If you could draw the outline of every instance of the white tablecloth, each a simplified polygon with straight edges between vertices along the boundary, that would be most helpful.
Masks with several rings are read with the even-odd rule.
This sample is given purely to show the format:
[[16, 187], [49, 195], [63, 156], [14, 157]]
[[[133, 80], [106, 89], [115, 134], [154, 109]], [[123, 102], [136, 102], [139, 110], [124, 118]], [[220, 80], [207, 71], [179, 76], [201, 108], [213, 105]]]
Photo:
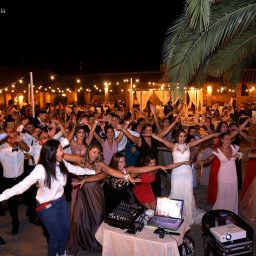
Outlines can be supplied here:
[[159, 235], [153, 233], [155, 229], [151, 227], [145, 226], [144, 228], [137, 236], [130, 234], [125, 233], [124, 230], [110, 226], [103, 222], [98, 229], [95, 235], [96, 239], [102, 246], [102, 256], [149, 256], [153, 255], [158, 256], [179, 256], [178, 245], [182, 244], [184, 234], [190, 229], [189, 225], [184, 221], [178, 230], [176, 231], [180, 233], [180, 236], [174, 236], [166, 235], [163, 239], [159, 238]]

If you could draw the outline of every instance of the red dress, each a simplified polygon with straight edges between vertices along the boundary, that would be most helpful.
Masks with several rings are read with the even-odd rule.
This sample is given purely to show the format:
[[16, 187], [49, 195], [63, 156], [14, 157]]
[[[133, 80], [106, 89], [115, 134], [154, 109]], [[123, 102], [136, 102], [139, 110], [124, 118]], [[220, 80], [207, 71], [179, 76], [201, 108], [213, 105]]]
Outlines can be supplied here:
[[[256, 159], [254, 159], [250, 158], [248, 161], [248, 166], [247, 164], [246, 172], [242, 189], [241, 196], [241, 200], [247, 191], [250, 185], [256, 176], [255, 165], [256, 167]], [[256, 150], [255, 150], [251, 152], [254, 153], [256, 153]], [[256, 146], [255, 144], [254, 146]]]
[[[210, 203], [214, 204], [216, 200], [217, 196], [218, 186], [218, 173], [220, 165], [220, 162], [218, 158], [217, 157], [213, 159], [211, 166], [209, 178], [208, 189], [208, 194], [207, 201]], [[219, 148], [221, 143], [220, 138], [217, 138], [217, 141], [215, 145], [214, 144], [214, 149], [215, 149]]]
[[155, 201], [155, 197], [151, 186], [151, 183], [155, 181], [155, 174], [154, 172], [150, 172], [141, 175], [141, 181], [140, 183], [136, 183], [133, 189], [133, 192], [137, 199], [141, 204], [150, 203]]

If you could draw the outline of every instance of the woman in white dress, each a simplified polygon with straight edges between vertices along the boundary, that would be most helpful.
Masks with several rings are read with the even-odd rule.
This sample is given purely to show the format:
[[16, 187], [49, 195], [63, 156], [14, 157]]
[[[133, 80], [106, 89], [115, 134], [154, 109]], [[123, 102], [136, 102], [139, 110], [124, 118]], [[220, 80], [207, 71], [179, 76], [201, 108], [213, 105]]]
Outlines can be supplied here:
[[[193, 194], [193, 182], [192, 169], [190, 165], [182, 166], [176, 168], [172, 170], [171, 179], [171, 189], [170, 198], [172, 198], [184, 200], [184, 204], [183, 217], [187, 222], [190, 226], [194, 223], [200, 223], [203, 212], [199, 213], [199, 210], [197, 211]], [[163, 139], [152, 133], [152, 137], [156, 139], [166, 145], [172, 152], [174, 163], [182, 161], [189, 161], [190, 157], [190, 148], [194, 147], [202, 142], [217, 136], [220, 134], [213, 134], [205, 136], [197, 140], [186, 143], [186, 138], [187, 136], [185, 130], [179, 130], [176, 134], [176, 139], [177, 143], [173, 143], [169, 141]]]

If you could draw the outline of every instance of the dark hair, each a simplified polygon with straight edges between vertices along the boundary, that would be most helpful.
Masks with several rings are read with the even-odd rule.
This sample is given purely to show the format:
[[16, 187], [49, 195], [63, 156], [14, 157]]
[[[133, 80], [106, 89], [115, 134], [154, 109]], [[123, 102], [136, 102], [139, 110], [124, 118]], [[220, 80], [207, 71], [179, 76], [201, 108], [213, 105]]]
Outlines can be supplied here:
[[118, 119], [116, 120], [118, 120], [119, 123], [121, 119], [119, 115], [115, 114], [111, 117]]
[[236, 126], [237, 128], [237, 123], [236, 122], [232, 122], [229, 124], [229, 128], [233, 127], [231, 126]]
[[[40, 153], [40, 156], [38, 164], [42, 164], [45, 169], [46, 177], [45, 182], [45, 184], [50, 190], [51, 186], [52, 178], [57, 180], [56, 173], [56, 156], [57, 150], [60, 144], [61, 143], [57, 140], [51, 139], [52, 140], [48, 140], [43, 146]], [[60, 162], [60, 165], [59, 165], [61, 173], [66, 174], [69, 172], [63, 162]]]
[[147, 127], [151, 127], [153, 131], [153, 126], [150, 124], [145, 124], [142, 128], [142, 132], [144, 132], [145, 131]]
[[108, 125], [104, 127], [104, 131], [106, 135], [107, 131], [107, 130], [111, 129], [114, 133], [114, 128], [110, 125]]
[[220, 114], [220, 113], [218, 109], [214, 110], [214, 115], [215, 113], [216, 111], [219, 116]]
[[125, 157], [125, 156], [124, 154], [120, 152], [115, 152], [117, 153], [114, 153], [111, 160], [109, 165], [110, 167], [118, 170], [118, 165], [120, 158]]
[[84, 138], [83, 139], [83, 143], [87, 148], [88, 146], [86, 142], [87, 134], [87, 133], [85, 129], [85, 126], [77, 126], [75, 129], [75, 135], [76, 137], [79, 130], [83, 130], [85, 134]]
[[[222, 140], [226, 135], [229, 135], [230, 137], [230, 133], [229, 132], [225, 132], [220, 135], [220, 139]], [[221, 141], [221, 145], [222, 145], [222, 141]]]
[[192, 139], [196, 139], [197, 138], [193, 135], [188, 135], [187, 139], [187, 143], [191, 141]]
[[43, 114], [47, 114], [47, 111], [45, 110], [40, 110], [38, 113], [38, 115]]
[[139, 126], [139, 124], [137, 123], [133, 123], [131, 129], [131, 130], [136, 131]]
[[194, 126], [190, 126], [188, 129], [188, 133], [187, 131], [188, 135], [190, 135], [190, 131], [194, 129], [196, 130], [198, 129]]
[[146, 121], [145, 119], [141, 117], [141, 119], [140, 117], [137, 121], [138, 124], [141, 124], [141, 122]]
[[166, 118], [165, 116], [162, 120], [163, 123], [166, 119], [169, 123], [172, 123], [172, 118], [170, 117]]
[[143, 166], [146, 165], [147, 166], [150, 162], [150, 161], [155, 159], [156, 161], [156, 157], [152, 155], [147, 155], [146, 157], [145, 155], [143, 162]]
[[34, 122], [30, 121], [24, 126], [31, 125], [35, 126], [34, 125]]
[[226, 124], [228, 129], [229, 129], [228, 123], [224, 121], [220, 121], [222, 122], [219, 122], [217, 128], [216, 127], [216, 132], [220, 132], [220, 130], [222, 126], [222, 124]]
[[122, 117], [120, 120], [120, 124], [124, 123], [124, 121], [131, 118], [132, 116], [131, 112], [129, 111], [127, 111]]
[[178, 132], [175, 133], [175, 139], [177, 140], [179, 136], [181, 133], [185, 133], [185, 135], [187, 135], [185, 130], [184, 129], [180, 129], [176, 131]]
[[207, 117], [205, 118], [210, 120], [210, 123], [212, 123], [212, 120], [210, 116], [205, 116]]
[[105, 113], [106, 115], [110, 114], [111, 110], [109, 109], [110, 108], [106, 109]]

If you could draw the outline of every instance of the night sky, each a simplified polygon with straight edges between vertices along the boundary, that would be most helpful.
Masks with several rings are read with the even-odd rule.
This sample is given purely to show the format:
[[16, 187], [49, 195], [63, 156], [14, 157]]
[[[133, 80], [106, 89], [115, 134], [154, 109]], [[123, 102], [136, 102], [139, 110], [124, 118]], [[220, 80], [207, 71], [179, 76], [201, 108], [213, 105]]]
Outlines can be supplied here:
[[159, 70], [161, 62], [161, 54], [165, 33], [170, 25], [179, 15], [183, 9], [183, 0], [170, 0], [168, 5], [165, 1], [153, 1], [156, 3], [146, 3], [142, 6], [128, 1], [121, 1], [117, 4], [102, 3], [95, 0], [91, 6], [74, 5], [72, 2], [55, 6], [45, 4], [41, 6], [4, 6], [0, 6], [6, 13], [0, 13], [1, 37], [0, 41], [1, 49], [0, 66], [4, 66], [43, 69], [51, 70], [57, 73], [98, 73], [117, 72], [150, 71]]

